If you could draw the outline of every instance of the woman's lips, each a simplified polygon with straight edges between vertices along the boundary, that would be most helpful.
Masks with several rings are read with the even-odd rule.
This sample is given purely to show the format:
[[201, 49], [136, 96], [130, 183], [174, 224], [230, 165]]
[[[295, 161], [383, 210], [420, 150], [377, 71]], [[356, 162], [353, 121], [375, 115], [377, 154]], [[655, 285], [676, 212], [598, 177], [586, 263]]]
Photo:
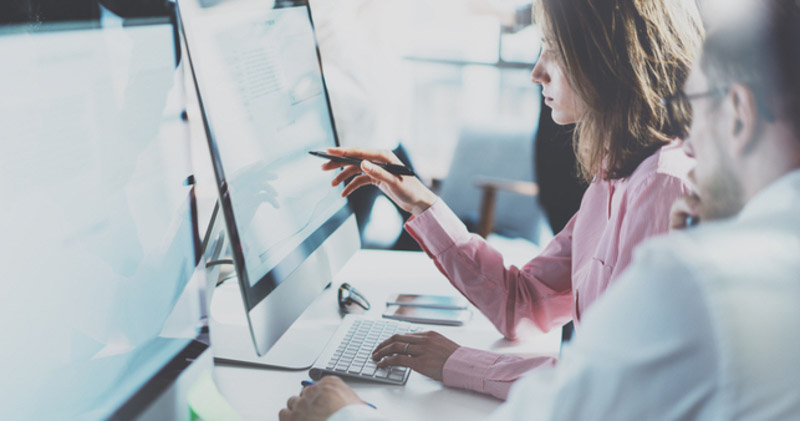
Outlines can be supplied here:
[[554, 101], [555, 100], [551, 97], [545, 97], [545, 104], [549, 104], [548, 105]]

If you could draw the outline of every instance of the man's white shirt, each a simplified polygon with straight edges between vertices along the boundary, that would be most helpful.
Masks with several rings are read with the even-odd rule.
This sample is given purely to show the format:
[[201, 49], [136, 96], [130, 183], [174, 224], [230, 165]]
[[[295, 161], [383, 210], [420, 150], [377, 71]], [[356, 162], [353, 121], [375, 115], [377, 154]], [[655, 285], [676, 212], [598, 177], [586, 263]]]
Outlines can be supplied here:
[[[588, 311], [574, 344], [566, 348], [556, 368], [535, 370], [515, 384], [506, 403], [494, 415], [493, 420], [669, 420], [700, 419], [775, 420], [800, 419], [800, 169], [781, 178], [754, 197], [737, 217], [651, 240], [637, 249], [633, 263], [617, 283]], [[383, 419], [376, 410], [347, 406], [330, 420]]]

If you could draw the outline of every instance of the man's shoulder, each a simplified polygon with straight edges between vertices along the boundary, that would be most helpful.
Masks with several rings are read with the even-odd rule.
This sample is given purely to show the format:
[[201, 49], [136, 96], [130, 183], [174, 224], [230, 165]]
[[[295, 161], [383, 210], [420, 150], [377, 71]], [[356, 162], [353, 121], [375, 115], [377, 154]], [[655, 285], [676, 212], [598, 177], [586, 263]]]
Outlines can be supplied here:
[[668, 235], [652, 239], [641, 245], [634, 253], [633, 266], [640, 262], [653, 270], [674, 271], [680, 268], [691, 274], [693, 279], [700, 282], [703, 290], [723, 285], [731, 286], [736, 285], [745, 286], [759, 282], [768, 275], [791, 283], [795, 273], [800, 273], [800, 225], [792, 223], [778, 217], [747, 221], [738, 221], [734, 220], [706, 223], [697, 228], [684, 231], [672, 232]]
[[[649, 352], [627, 352], [622, 364], [641, 373], [651, 384], [658, 384], [655, 373], [647, 371], [652, 368], [668, 367], [661, 383], [672, 386], [664, 389], [678, 391], [673, 401], [703, 396], [720, 404], [708, 406], [709, 411], [720, 409], [724, 415], [751, 410], [760, 418], [780, 401], [800, 409], [800, 400], [796, 393], [800, 384], [800, 377], [784, 375], [800, 368], [796, 355], [800, 352], [800, 283], [800, 228], [788, 214], [774, 214], [769, 218], [705, 223], [694, 229], [677, 232], [647, 241], [636, 250], [632, 264], [599, 302], [588, 311], [578, 336], [592, 343], [592, 356], [645, 349]], [[768, 397], [770, 405], [765, 405], [760, 397]]]
[[[714, 353], [726, 380], [718, 385], [717, 393], [728, 403], [732, 411], [769, 411], [769, 405], [759, 405], [755, 394], [768, 397], [770, 403], [781, 401], [800, 409], [800, 401], [795, 392], [800, 385], [800, 378], [784, 374], [800, 369], [796, 356], [800, 351], [800, 288], [800, 227], [795, 216], [782, 213], [775, 213], [759, 218], [703, 224], [697, 228], [651, 241], [639, 250], [632, 266], [640, 265], [637, 273], [658, 272], [652, 285], [637, 285], [640, 290], [655, 289], [652, 293], [640, 295], [650, 299], [648, 305], [658, 306], [661, 299], [693, 299], [700, 304], [692, 314], [705, 314], [707, 328], [703, 330], [717, 347]], [[676, 319], [682, 315], [664, 310], [659, 314]], [[669, 292], [674, 287], [690, 291], [681, 295]], [[698, 328], [689, 322], [687, 333]], [[675, 303], [684, 312], [684, 302]], [[643, 279], [629, 279], [633, 285]], [[758, 390], [748, 387], [758, 383]]]

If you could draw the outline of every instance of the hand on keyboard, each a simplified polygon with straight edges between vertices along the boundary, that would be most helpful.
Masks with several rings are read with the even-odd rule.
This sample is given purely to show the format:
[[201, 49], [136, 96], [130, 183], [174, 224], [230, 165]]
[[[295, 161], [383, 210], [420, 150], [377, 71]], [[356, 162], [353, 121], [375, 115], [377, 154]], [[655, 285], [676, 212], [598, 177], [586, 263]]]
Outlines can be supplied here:
[[378, 343], [390, 339], [392, 335], [412, 333], [419, 329], [409, 324], [394, 321], [382, 320], [354, 319], [351, 325], [333, 353], [324, 366], [324, 372], [315, 369], [311, 371], [312, 378], [327, 374], [332, 374], [378, 381], [386, 383], [405, 384], [410, 370], [406, 367], [396, 367], [389, 364], [380, 365], [370, 357]]
[[437, 380], [442, 380], [443, 366], [447, 360], [460, 346], [437, 332], [429, 331], [420, 333], [395, 334], [380, 343], [372, 354], [373, 361], [377, 361], [378, 369], [389, 366], [396, 367], [408, 367], [422, 374]]

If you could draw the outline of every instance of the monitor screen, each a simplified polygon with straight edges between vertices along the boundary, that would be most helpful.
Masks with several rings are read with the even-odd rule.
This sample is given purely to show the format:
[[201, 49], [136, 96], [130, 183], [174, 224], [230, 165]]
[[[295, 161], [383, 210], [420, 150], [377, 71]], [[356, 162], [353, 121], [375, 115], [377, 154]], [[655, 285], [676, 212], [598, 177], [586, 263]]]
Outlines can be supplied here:
[[0, 28], [0, 93], [0, 169], [0, 196], [3, 203], [0, 250], [4, 279], [0, 284], [0, 319], [4, 323], [0, 366], [5, 380], [0, 383], [0, 404], [7, 419], [97, 419], [110, 417], [197, 335], [199, 308], [175, 308], [195, 268], [192, 222], [185, 181], [190, 172], [186, 125], [181, 116], [185, 102], [176, 63], [175, 28], [166, 18], [143, 21], [127, 21], [125, 25], [102, 29], [98, 24], [66, 24]]
[[351, 214], [339, 188], [331, 188], [331, 181], [336, 174], [321, 171], [322, 161], [309, 155], [308, 151], [338, 145], [337, 138], [319, 58], [310, 14], [305, 2], [281, 2], [281, 6], [266, 7], [262, 4], [224, 9], [183, 18], [189, 52], [207, 127], [211, 152], [219, 185], [221, 205], [227, 224], [239, 278], [243, 285], [247, 310], [251, 309], [287, 278]]

